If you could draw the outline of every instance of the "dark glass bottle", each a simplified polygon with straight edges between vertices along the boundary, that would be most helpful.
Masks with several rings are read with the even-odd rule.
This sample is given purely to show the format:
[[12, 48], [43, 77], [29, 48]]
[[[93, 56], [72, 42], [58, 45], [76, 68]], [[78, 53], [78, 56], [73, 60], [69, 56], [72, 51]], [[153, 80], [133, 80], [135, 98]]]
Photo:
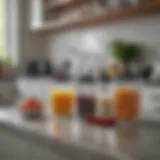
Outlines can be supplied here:
[[149, 80], [149, 79], [151, 76], [153, 72], [153, 70], [152, 66], [148, 65], [149, 66], [144, 67], [141, 72], [141, 76], [143, 80]]
[[32, 60], [28, 62], [27, 67], [27, 75], [30, 76], [38, 76], [39, 74], [39, 65], [37, 61], [36, 60]]
[[49, 60], [46, 60], [44, 63], [44, 75], [47, 76], [51, 76], [52, 74], [52, 68], [51, 64]]
[[96, 103], [96, 99], [94, 95], [81, 94], [79, 95], [78, 96], [77, 101], [78, 111], [78, 115], [81, 117], [83, 117], [88, 114], [93, 115], [95, 115]]

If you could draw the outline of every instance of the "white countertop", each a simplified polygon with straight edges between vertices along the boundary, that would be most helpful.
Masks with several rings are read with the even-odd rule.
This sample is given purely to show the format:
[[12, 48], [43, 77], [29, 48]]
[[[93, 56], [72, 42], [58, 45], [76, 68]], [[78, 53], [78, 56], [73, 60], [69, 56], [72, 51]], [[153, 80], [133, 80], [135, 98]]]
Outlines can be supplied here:
[[[38, 97], [48, 104], [49, 103], [49, 96], [51, 89], [56, 88], [66, 88], [73, 89], [78, 93], [92, 93], [98, 96], [104, 95], [108, 97], [112, 97], [115, 86], [116, 87], [120, 85], [125, 85], [135, 87], [140, 90], [141, 96], [142, 96], [141, 113], [141, 118], [145, 120], [156, 120], [160, 121], [160, 86], [149, 85], [145, 83], [142, 81], [124, 81], [120, 83], [110, 83], [102, 84], [98, 83], [92, 84], [78, 84], [74, 82], [62, 83], [55, 82], [52, 78], [34, 78], [22, 77], [17, 79], [17, 85], [19, 90], [22, 97], [25, 97], [33, 95]], [[155, 101], [154, 97], [155, 95], [159, 97]]]
[[72, 152], [74, 152], [74, 148], [76, 147], [90, 151], [94, 153], [98, 153], [110, 156], [116, 157], [123, 160], [142, 160], [150, 156], [149, 160], [152, 158], [154, 153], [154, 160], [159, 160], [160, 156], [160, 149], [159, 145], [160, 139], [160, 122], [155, 125], [147, 125], [147, 122], [143, 123], [136, 124], [132, 122], [125, 123], [125, 125], [119, 125], [115, 128], [104, 128], [93, 126], [88, 125], [81, 122], [77, 119], [73, 118], [71, 119], [60, 117], [56, 115], [52, 116], [47, 116], [45, 120], [39, 121], [31, 121], [25, 120], [17, 110], [13, 108], [14, 109], [0, 109], [0, 125], [6, 126], [18, 131], [19, 132], [23, 131], [28, 134], [37, 136], [40, 135], [41, 139], [50, 139], [48, 143], [59, 143], [63, 146], [69, 146], [66, 148], [71, 148]]

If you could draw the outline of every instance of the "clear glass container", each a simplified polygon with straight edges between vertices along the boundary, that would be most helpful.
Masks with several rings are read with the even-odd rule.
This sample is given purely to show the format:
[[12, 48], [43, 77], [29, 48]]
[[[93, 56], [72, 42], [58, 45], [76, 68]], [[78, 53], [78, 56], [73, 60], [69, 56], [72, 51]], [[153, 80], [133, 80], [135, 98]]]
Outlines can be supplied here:
[[137, 119], [138, 115], [139, 117], [140, 107], [140, 93], [138, 89], [130, 85], [124, 84], [126, 85], [122, 85], [116, 88], [115, 89], [113, 95], [114, 112], [116, 117], [122, 119]]
[[78, 117], [84, 118], [87, 114], [92, 115], [92, 116], [96, 115], [97, 107], [97, 100], [96, 89], [94, 84], [78, 84], [77, 89], [78, 93], [77, 91], [77, 97], [76, 101], [77, 107], [77, 113]]
[[73, 88], [63, 87], [59, 87], [61, 88], [56, 88], [52, 89], [50, 94], [51, 108], [52, 113], [55, 113], [65, 115], [71, 115], [73, 111], [73, 108], [75, 105], [76, 92]]

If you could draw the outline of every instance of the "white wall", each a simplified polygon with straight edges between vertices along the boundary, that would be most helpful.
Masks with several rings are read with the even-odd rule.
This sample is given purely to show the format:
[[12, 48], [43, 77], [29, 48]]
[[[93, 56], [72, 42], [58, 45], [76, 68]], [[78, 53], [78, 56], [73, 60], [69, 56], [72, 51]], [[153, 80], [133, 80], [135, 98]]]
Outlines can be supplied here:
[[[145, 54], [144, 52], [146, 61], [153, 62], [160, 60], [160, 15], [156, 15], [152, 16], [138, 19], [113, 22], [112, 23], [88, 29], [83, 29], [71, 31], [66, 32], [55, 35], [51, 35], [48, 40], [48, 50], [52, 58], [58, 61], [62, 61], [66, 57], [71, 57], [75, 62], [80, 60], [80, 63], [84, 63], [85, 59], [89, 59], [89, 57], [94, 57], [91, 55], [97, 55], [94, 62], [101, 64], [107, 61], [107, 56], [109, 56], [110, 52], [108, 45], [110, 41], [116, 38], [141, 43], [146, 49]], [[78, 56], [73, 56], [77, 53], [69, 48], [71, 47], [81, 51], [83, 53], [90, 53], [90, 56], [87, 56], [79, 58]], [[99, 60], [96, 59], [99, 58]]]

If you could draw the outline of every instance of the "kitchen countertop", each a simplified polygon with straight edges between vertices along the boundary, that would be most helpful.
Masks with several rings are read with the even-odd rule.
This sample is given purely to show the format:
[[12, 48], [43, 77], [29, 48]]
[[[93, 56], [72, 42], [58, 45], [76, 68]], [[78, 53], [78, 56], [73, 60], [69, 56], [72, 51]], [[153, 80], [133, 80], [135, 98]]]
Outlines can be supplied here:
[[84, 84], [86, 83], [80, 84], [79, 84], [74, 81], [72, 81], [64, 83], [60, 83], [56, 82], [53, 78], [48, 78], [36, 77], [32, 78], [28, 77], [19, 77], [16, 82], [17, 82], [17, 87], [19, 91], [19, 95], [21, 95], [21, 98], [30, 96], [32, 95], [38, 97], [43, 101], [47, 103], [49, 103], [49, 96], [51, 89], [56, 88], [66, 88], [73, 89], [75, 92], [80, 93], [92, 93], [96, 95], [97, 97], [102, 96], [112, 97], [113, 96], [113, 92], [116, 87], [120, 85], [124, 85], [131, 86], [137, 88], [140, 92], [142, 96], [141, 105], [141, 118], [147, 120], [155, 121], [159, 121], [160, 122], [160, 93], [159, 85], [155, 85], [149, 84], [148, 83], [141, 80], [129, 81], [122, 81], [107, 83], [101, 84], [103, 83]]
[[159, 160], [160, 158], [160, 123], [151, 123], [143, 122], [139, 123], [133, 122], [128, 122], [124, 124], [124, 122], [120, 124], [115, 128], [102, 128], [94, 126], [87, 125], [75, 118], [69, 119], [71, 118], [60, 117], [56, 115], [52, 116], [46, 115], [46, 119], [39, 121], [31, 121], [23, 119], [18, 111], [13, 108], [8, 109], [0, 109], [0, 127], [6, 127], [10, 129], [10, 130], [28, 137], [34, 141], [37, 141], [43, 145], [51, 145], [53, 150], [61, 150], [62, 154], [70, 155], [70, 159], [85, 159], [89, 160], [91, 159], [95, 159], [96, 156], [98, 160], [104, 159], [113, 160], [119, 159], [120, 160], [152, 160], [150, 159]]

